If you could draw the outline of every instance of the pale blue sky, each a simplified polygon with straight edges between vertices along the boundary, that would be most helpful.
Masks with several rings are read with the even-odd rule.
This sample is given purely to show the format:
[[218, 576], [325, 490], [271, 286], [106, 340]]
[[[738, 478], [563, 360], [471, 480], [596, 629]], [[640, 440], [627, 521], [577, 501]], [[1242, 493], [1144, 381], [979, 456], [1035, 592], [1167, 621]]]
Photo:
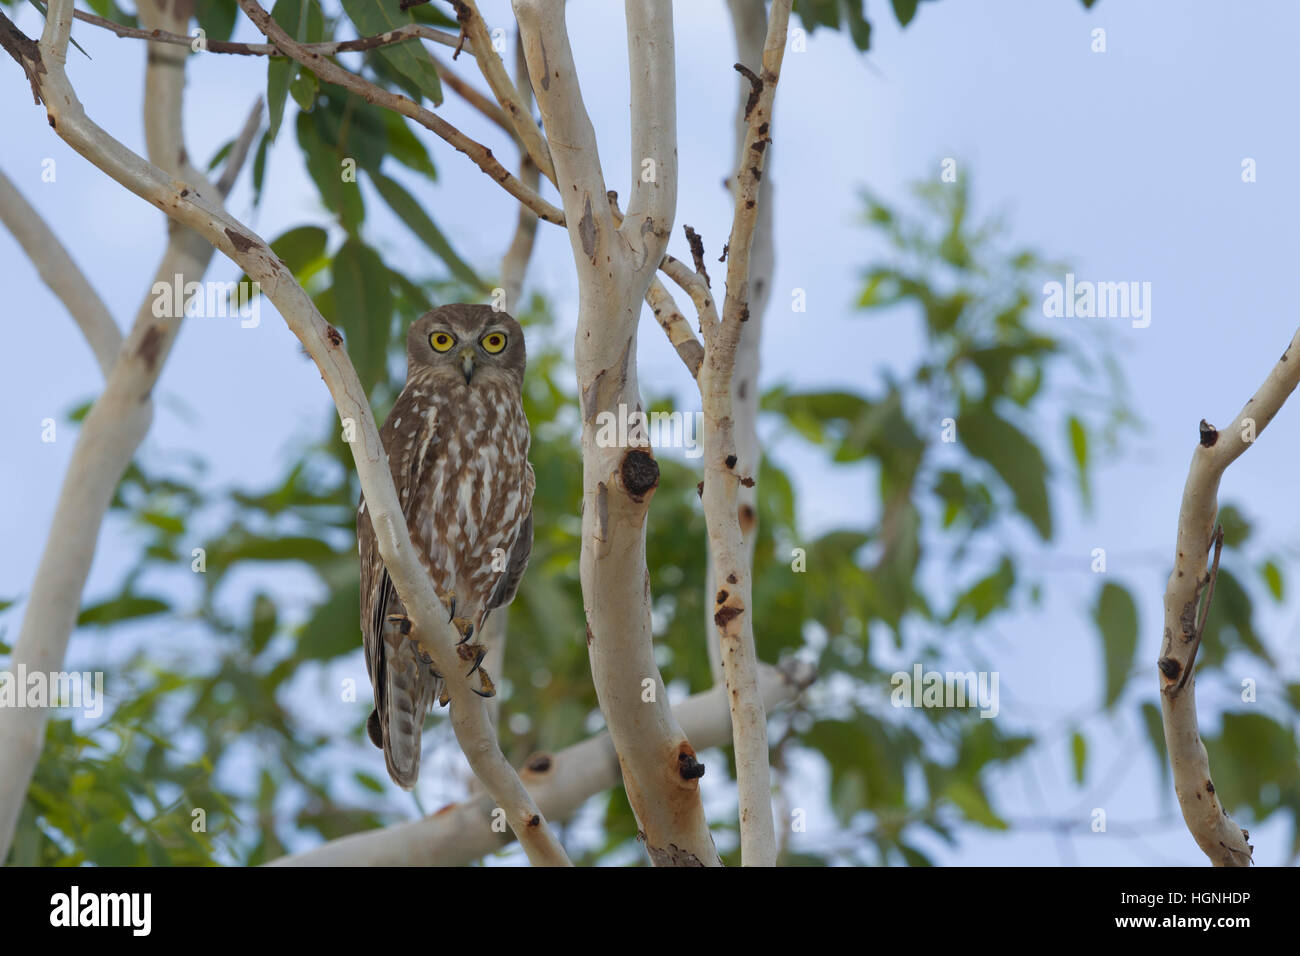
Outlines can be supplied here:
[[[1200, 417], [1224, 425], [1259, 385], [1297, 326], [1294, 297], [1281, 281], [1297, 260], [1297, 128], [1281, 118], [1300, 79], [1294, 48], [1300, 12], [1295, 4], [1101, 0], [1090, 13], [1076, 0], [925, 3], [904, 32], [881, 0], [872, 3], [873, 51], [864, 58], [841, 35], [818, 32], [804, 52], [787, 55], [776, 111], [774, 165], [779, 256], [763, 352], [763, 384], [875, 387], [880, 369], [913, 362], [920, 342], [915, 326], [856, 317], [857, 274], [873, 251], [857, 223], [859, 186], [896, 201], [907, 183], [937, 174], [937, 159], [955, 155], [973, 174], [977, 208], [1006, 213], [1014, 239], [1071, 262], [1080, 278], [1151, 281], [1153, 316], [1149, 329], [1111, 322], [1145, 431], [1096, 478], [1097, 511], [1087, 519], [1072, 508], [1068, 473], [1058, 475], [1059, 529], [1051, 568], [1077, 560], [1080, 571], [1050, 570], [1044, 606], [1006, 615], [979, 648], [1000, 669], [1006, 727], [1058, 728], [1094, 709], [1101, 693], [1101, 652], [1087, 612], [1099, 583], [1086, 567], [1092, 547], [1108, 548], [1111, 573], [1134, 590], [1143, 624], [1138, 659], [1154, 691], [1162, 597], [1181, 492]], [[186, 324], [158, 391], [162, 404], [149, 444], [155, 455], [193, 449], [213, 463], [215, 483], [268, 479], [301, 439], [314, 434], [328, 400], [315, 371], [272, 309], [255, 330], [211, 319]], [[0, 392], [11, 411], [0, 423], [6, 465], [0, 472], [8, 546], [0, 550], [0, 597], [27, 591], [72, 446], [71, 434], [41, 445], [38, 424], [97, 392], [98, 372], [77, 330], [6, 232], [0, 232], [0, 274], [7, 300]], [[1088, 833], [1063, 846], [1046, 833], [966, 833], [961, 847], [926, 846], [950, 863], [1204, 863], [1165, 795], [1140, 726], [1095, 719], [1093, 787], [1075, 790], [1063, 745], [1033, 756], [1034, 782], [1020, 769], [994, 781], [995, 803], [1011, 819], [1054, 817], [1105, 807], [1114, 823], [1166, 820], [1138, 840]], [[0, 68], [8, 93], [0, 99], [0, 166], [46, 217], [124, 325], [134, 313], [163, 251], [162, 214], [111, 183], [53, 136], [15, 66]], [[719, 184], [730, 162], [735, 59], [722, 0], [677, 2], [681, 187], [677, 223], [690, 223], [717, 247], [728, 228], [728, 199]], [[571, 0], [569, 17], [586, 103], [595, 120], [610, 187], [626, 194], [628, 176], [626, 56], [620, 3]], [[1293, 574], [1300, 521], [1294, 505], [1300, 409], [1288, 408], [1224, 480], [1222, 493], [1258, 522], [1260, 540], [1284, 549]], [[444, 144], [432, 146], [443, 177], [429, 208], [468, 260], [492, 272], [514, 225], [513, 201]], [[143, 57], [140, 45], [79, 24], [74, 34], [95, 60], [72, 53], [69, 70], [89, 114], [139, 152]], [[191, 60], [186, 131], [192, 154], [204, 161], [233, 133], [266, 83], [263, 61], [210, 55]], [[272, 153], [264, 207], [248, 221], [264, 236], [323, 217], [292, 143]], [[866, 519], [871, 498], [865, 471], [811, 468], [802, 480], [801, 515], [809, 530]], [[568, 243], [559, 231], [544, 225], [529, 279], [571, 324], [577, 300]], [[1293, 681], [1300, 672], [1300, 588], [1292, 586], [1280, 611], [1260, 600], [1260, 628]], [[642, 387], [686, 394], [689, 380], [655, 324], [646, 321], [640, 343]], [[396, 227], [368, 233], [397, 267], [424, 268], [418, 246]], [[1278, 820], [1251, 830], [1259, 863], [1281, 862], [1290, 830]], [[123, 548], [104, 539], [88, 592], [102, 595], [117, 580]], [[498, 142], [493, 130], [451, 98], [444, 114], [471, 134]], [[1207, 691], [1200, 699], [1203, 726], [1214, 729], [1220, 700]], [[250, 216], [247, 175], [230, 203], [235, 215]], [[1242, 184], [1239, 165], [1246, 156], [1258, 161], [1258, 183]], [[491, 23], [506, 23], [506, 1], [481, 4]], [[1105, 28], [1108, 52], [1092, 54], [1090, 30]], [[208, 277], [233, 279], [238, 271], [219, 257]], [[792, 289], [807, 289], [808, 312], [790, 311]], [[32, 36], [40, 18], [19, 7], [17, 23]], [[197, 422], [167, 409], [168, 395], [181, 399]], [[58, 164], [55, 184], [39, 179], [47, 156]]]

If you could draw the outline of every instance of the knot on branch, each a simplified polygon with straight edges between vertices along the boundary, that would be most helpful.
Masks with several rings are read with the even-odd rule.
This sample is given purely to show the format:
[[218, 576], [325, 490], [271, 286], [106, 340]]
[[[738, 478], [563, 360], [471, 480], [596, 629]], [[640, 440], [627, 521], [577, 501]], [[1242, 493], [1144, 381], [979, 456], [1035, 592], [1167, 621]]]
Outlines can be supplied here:
[[654, 457], [644, 449], [632, 448], [624, 455], [620, 467], [620, 475], [624, 487], [635, 501], [639, 502], [656, 487], [659, 481], [659, 467]]
[[698, 761], [693, 751], [689, 750], [689, 745], [683, 745], [687, 748], [678, 754], [678, 772], [683, 780], [692, 780], [703, 777], [706, 767]]
[[1202, 447], [1213, 447], [1217, 441], [1219, 435], [1218, 430], [1204, 419], [1202, 419], [1199, 426], [1199, 440]]
[[548, 772], [553, 767], [553, 761], [551, 755], [546, 753], [541, 753], [535, 755], [528, 760], [525, 766], [528, 771], [539, 774]]

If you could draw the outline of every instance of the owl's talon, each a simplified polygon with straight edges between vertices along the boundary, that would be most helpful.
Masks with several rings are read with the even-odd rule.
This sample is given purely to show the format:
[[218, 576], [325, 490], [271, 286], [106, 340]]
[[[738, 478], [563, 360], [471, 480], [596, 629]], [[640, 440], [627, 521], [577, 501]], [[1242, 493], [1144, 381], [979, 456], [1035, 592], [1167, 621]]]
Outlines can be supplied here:
[[473, 658], [473, 665], [466, 675], [467, 679], [479, 670], [487, 652], [487, 648], [481, 644], [469, 644], [458, 649], [458, 653], [464, 661]]
[[478, 671], [480, 682], [480, 688], [470, 688], [479, 696], [486, 699], [494, 697], [496, 693], [495, 685], [486, 670], [480, 668]]
[[431, 665], [433, 661], [432, 656], [425, 645], [417, 639], [413, 639], [412, 642], [414, 651], [425, 665]]
[[451, 622], [457, 629], [462, 636], [460, 641], [457, 642], [459, 647], [469, 641], [474, 632], [474, 625], [468, 618], [454, 618]]
[[449, 701], [449, 693], [444, 683], [444, 685], [439, 692], [438, 700], [439, 706], [446, 706]]
[[440, 596], [440, 600], [449, 611], [449, 622], [455, 620], [457, 605], [457, 596], [455, 591], [451, 590]]

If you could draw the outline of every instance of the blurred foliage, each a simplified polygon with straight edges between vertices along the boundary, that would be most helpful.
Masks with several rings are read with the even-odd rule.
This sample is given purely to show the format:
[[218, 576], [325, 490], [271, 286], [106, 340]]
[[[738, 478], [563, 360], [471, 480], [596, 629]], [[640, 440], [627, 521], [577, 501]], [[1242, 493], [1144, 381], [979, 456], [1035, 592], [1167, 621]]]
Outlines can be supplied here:
[[[1129, 588], [1108, 575], [1090, 600], [1105, 691], [1094, 712], [1055, 730], [980, 719], [973, 709], [892, 707], [894, 672], [989, 670], [980, 647], [1002, 617], [1041, 602], [1043, 569], [1031, 555], [1056, 536], [1065, 503], [1091, 507], [1091, 476], [1133, 423], [1111, 346], [1042, 319], [1039, 294], [1044, 277], [1063, 270], [1008, 241], [998, 222], [975, 222], [966, 181], [920, 186], [913, 204], [863, 197], [865, 236], [879, 252], [864, 271], [857, 307], [864, 319], [918, 333], [922, 345], [910, 366], [863, 370], [862, 387], [811, 390], [775, 385], [761, 399], [764, 436], [754, 577], [758, 652], [769, 663], [795, 654], [815, 665], [821, 679], [798, 703], [771, 715], [778, 778], [820, 789], [803, 834], [785, 833], [785, 862], [929, 864], [934, 845], [959, 841], [963, 829], [1012, 827], [989, 796], [989, 774], [1023, 767], [1027, 753], [1047, 747], [1082, 787], [1100, 775], [1088, 740], [1114, 714], [1128, 714], [1149, 736], [1152, 757], [1167, 775], [1151, 668], [1136, 658], [1142, 622]], [[137, 546], [116, 591], [86, 604], [77, 627], [107, 633], [75, 645], [108, 675], [109, 700], [102, 719], [53, 719], [9, 862], [37, 864], [260, 863], [292, 849], [428, 812], [391, 787], [363, 729], [371, 704], [360, 651], [354, 518], [359, 489], [332, 407], [313, 442], [296, 450], [267, 487], [215, 487], [203, 464], [145, 449], [116, 491], [106, 532]], [[428, 189], [438, 174], [428, 150], [406, 124], [285, 64], [267, 71], [272, 124], [253, 154], [254, 201], [260, 201], [269, 150], [296, 149], [321, 198], [322, 221], [289, 228], [272, 243], [326, 317], [338, 325], [381, 419], [401, 386], [403, 325], [435, 302], [481, 299], [489, 287], [429, 217]], [[581, 486], [570, 342], [537, 296], [518, 315], [530, 337], [525, 406], [533, 431], [535, 542], [529, 572], [510, 611], [506, 671], [499, 678], [503, 746], [512, 762], [575, 743], [601, 726], [588, 668], [578, 571]], [[1252, 593], [1282, 600], [1284, 555], [1256, 553], [1246, 515], [1225, 506], [1226, 552], [1200, 658], [1201, 683], [1236, 690], [1240, 674], [1259, 674], [1260, 703], [1230, 710], [1206, 738], [1225, 805], [1249, 819], [1300, 815], [1295, 724], [1300, 684], [1265, 688], [1277, 668], [1255, 627]], [[701, 690], [712, 683], [705, 651], [704, 534], [695, 463], [664, 454], [646, 541], [659, 663], [675, 694]], [[344, 3], [341, 16], [309, 0], [279, 0], [274, 16], [299, 38], [330, 39], [409, 19], [455, 27], [433, 4], [396, 14], [397, 1]], [[811, 533], [800, 519], [799, 473], [812, 462], [868, 478], [868, 522]], [[577, 863], [640, 860], [635, 822], [621, 788], [596, 796], [564, 834]], [[365, 53], [362, 70], [375, 82], [436, 104], [441, 88], [414, 47]], [[430, 275], [412, 279], [391, 267], [371, 240], [394, 217], [441, 263]], [[861, 48], [870, 34], [859, 2], [797, 0], [805, 26], [847, 27]], [[199, 0], [199, 21], [213, 38], [229, 37], [234, 20], [231, 0]], [[734, 770], [728, 748], [707, 759], [706, 794]], [[735, 822], [725, 816], [714, 824], [726, 861], [737, 862]], [[441, 714], [425, 739], [431, 752], [453, 747]], [[96, 13], [129, 22], [112, 0], [91, 0]], [[900, 24], [914, 18], [917, 2], [893, 2]], [[9, 602], [0, 602], [0, 656], [6, 647]], [[671, 408], [669, 396], [651, 396], [650, 407]]]

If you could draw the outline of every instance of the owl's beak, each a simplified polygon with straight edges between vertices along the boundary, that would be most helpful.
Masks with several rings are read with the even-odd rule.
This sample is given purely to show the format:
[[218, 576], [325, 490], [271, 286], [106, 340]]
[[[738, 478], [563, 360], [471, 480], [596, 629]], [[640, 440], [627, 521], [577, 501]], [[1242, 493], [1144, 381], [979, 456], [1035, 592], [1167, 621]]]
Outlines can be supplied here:
[[461, 367], [467, 385], [470, 384], [471, 378], [475, 367], [474, 354], [473, 349], [465, 349], [460, 353]]

